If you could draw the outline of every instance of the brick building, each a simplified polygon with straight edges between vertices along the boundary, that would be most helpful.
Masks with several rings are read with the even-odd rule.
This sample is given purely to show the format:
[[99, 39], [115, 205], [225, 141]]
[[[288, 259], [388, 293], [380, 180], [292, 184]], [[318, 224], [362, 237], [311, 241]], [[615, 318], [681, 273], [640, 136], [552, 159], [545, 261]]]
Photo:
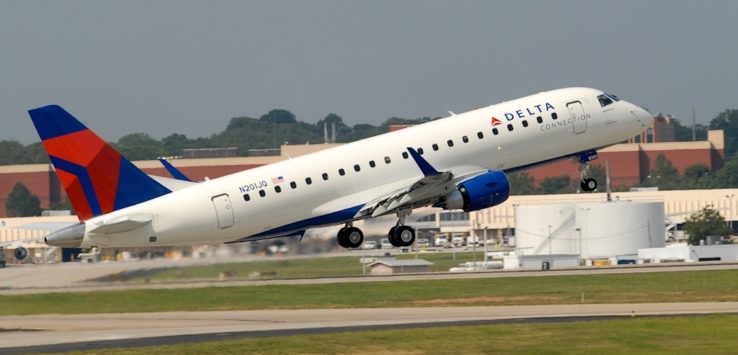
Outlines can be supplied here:
[[[662, 154], [671, 162], [681, 175], [688, 166], [699, 164], [704, 164], [713, 172], [721, 168], [724, 162], [724, 139], [722, 130], [710, 130], [706, 141], [682, 142], [636, 143], [623, 143], [614, 145], [598, 151], [599, 159], [593, 161], [592, 165], [603, 167], [608, 161], [612, 186], [635, 186], [647, 178], [657, 157]], [[552, 163], [531, 168], [525, 171], [534, 178], [536, 185], [546, 178], [567, 175], [574, 181], [579, 181], [578, 162], [570, 160], [561, 160]]]

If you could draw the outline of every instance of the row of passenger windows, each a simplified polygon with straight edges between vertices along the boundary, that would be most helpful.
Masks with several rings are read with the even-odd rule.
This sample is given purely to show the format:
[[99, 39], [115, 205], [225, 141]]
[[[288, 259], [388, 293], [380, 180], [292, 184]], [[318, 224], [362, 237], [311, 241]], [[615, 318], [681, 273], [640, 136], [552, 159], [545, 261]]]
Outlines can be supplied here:
[[[273, 190], [277, 193], [281, 193], [283, 189], [282, 189], [281, 185], [275, 185]], [[305, 177], [305, 185], [311, 185], [313, 182], [311, 177]], [[360, 172], [362, 167], [358, 164], [354, 164], [353, 169], [356, 172]], [[298, 184], [294, 181], [290, 181], [289, 185], [292, 189], [296, 189]], [[346, 172], [343, 168], [339, 168], [338, 171], [339, 176], [345, 176]], [[440, 149], [438, 144], [433, 143], [431, 147], [434, 151], [438, 151]], [[384, 160], [385, 164], [389, 165], [391, 162], [391, 158], [385, 155]], [[266, 190], [259, 190], [258, 193], [260, 197], [266, 197]], [[321, 176], [323, 180], [327, 181], [329, 178], [329, 174], [324, 172]], [[482, 131], [476, 133], [479, 140], [481, 140], [485, 137]], [[469, 143], [469, 136], [462, 136], [462, 143]], [[371, 168], [375, 168], [376, 164], [374, 160], [370, 160], [368, 164]], [[448, 147], [454, 147], [454, 141], [451, 139], [447, 140]], [[403, 159], [408, 159], [409, 155], [407, 151], [401, 153]], [[415, 150], [421, 155], [424, 155], [424, 149], [420, 147]], [[523, 127], [528, 127], [529, 125], [526, 119], [521, 121]], [[243, 197], [245, 201], [250, 201], [250, 196], [247, 192]], [[495, 126], [492, 130], [493, 135], [498, 135], [499, 131]], [[557, 113], [554, 112], [550, 115], [553, 120], [557, 120]], [[508, 131], [513, 131], [514, 128], [512, 124], [507, 124]], [[543, 118], [539, 115], [536, 119], [539, 124], [543, 122]]]

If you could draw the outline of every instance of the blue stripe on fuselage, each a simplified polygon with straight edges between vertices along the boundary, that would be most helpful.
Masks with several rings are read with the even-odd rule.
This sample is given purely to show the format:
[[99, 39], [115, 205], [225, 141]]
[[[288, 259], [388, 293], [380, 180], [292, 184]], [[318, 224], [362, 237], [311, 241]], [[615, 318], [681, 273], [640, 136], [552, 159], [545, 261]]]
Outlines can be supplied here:
[[291, 235], [306, 229], [337, 224], [353, 220], [356, 215], [364, 205], [363, 204], [342, 210], [319, 216], [306, 219], [268, 230], [257, 234], [242, 238], [236, 241], [245, 241], [252, 238], [260, 239], [260, 237], [274, 237]]

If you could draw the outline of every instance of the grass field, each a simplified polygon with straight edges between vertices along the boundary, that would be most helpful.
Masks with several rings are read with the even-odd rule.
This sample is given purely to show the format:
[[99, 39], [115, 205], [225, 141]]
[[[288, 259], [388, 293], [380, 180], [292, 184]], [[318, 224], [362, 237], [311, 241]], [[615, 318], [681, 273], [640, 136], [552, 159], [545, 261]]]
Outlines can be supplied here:
[[533, 354], [735, 354], [738, 347], [738, 340], [734, 335], [738, 330], [738, 315], [713, 315], [711, 316], [628, 319], [563, 323], [533, 324], [515, 324], [480, 326], [426, 328], [398, 330], [356, 332], [329, 334], [258, 338], [152, 347], [96, 350], [84, 353], [117, 354], [244, 354], [335, 354], [339, 353], [362, 354], [473, 354], [508, 353]]
[[325, 284], [193, 288], [189, 289], [158, 289], [15, 295], [0, 296], [0, 315], [46, 314], [51, 313], [71, 314], [80, 313], [230, 310], [263, 309], [388, 307], [403, 307], [479, 305], [566, 304], [581, 303], [583, 294], [585, 303], [693, 302], [702, 301], [738, 301], [738, 270], [565, 276], [407, 281]]
[[[375, 255], [380, 251], [374, 251], [370, 254], [359, 252], [355, 256], [280, 260], [258, 261], [201, 266], [181, 267], [157, 271], [151, 274], [137, 276], [131, 281], [148, 282], [161, 282], [192, 279], [218, 279], [221, 274], [227, 274], [229, 279], [248, 279], [252, 278], [267, 279], [285, 279], [348, 276], [357, 276], [362, 275], [362, 267], [358, 259], [363, 255]], [[474, 256], [472, 252], [453, 253], [423, 253], [398, 255], [398, 259], [411, 259], [416, 257], [433, 262], [432, 271], [447, 271], [452, 267], [457, 266], [461, 263], [473, 260]], [[476, 261], [482, 261], [483, 253], [479, 250], [476, 254]]]

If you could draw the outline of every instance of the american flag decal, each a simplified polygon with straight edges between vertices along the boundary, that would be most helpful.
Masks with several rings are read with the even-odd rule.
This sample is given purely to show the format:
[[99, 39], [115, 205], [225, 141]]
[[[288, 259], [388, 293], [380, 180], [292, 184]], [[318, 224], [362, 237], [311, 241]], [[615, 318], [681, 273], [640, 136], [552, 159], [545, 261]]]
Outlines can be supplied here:
[[284, 182], [284, 180], [283, 176], [279, 176], [277, 177], [273, 177], [271, 180], [272, 184], [279, 184]]

